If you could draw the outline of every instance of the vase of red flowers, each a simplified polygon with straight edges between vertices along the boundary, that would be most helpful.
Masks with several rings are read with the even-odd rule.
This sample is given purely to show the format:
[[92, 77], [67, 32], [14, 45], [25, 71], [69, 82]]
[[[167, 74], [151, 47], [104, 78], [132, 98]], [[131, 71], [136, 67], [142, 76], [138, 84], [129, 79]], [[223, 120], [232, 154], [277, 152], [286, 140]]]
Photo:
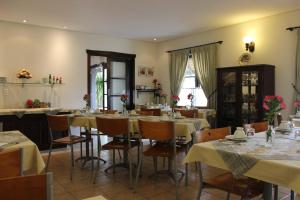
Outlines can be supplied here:
[[171, 100], [171, 104], [172, 108], [174, 108], [178, 105], [177, 104], [180, 100], [179, 96], [175, 95], [172, 95]]
[[122, 113], [125, 115], [127, 112], [126, 106], [128, 99], [128, 95], [126, 94], [122, 94], [124, 95], [121, 95], [120, 99], [123, 105], [123, 109]]
[[90, 106], [91, 106], [90, 102], [91, 98], [90, 100], [90, 95], [89, 94], [85, 94], [83, 97], [83, 99], [85, 102], [85, 110], [88, 112], [90, 110]]
[[190, 100], [191, 106], [192, 109], [193, 107], [193, 101], [194, 95], [191, 93], [189, 93], [187, 97], [188, 100]]
[[296, 109], [296, 117], [299, 118], [300, 116], [300, 98], [298, 99], [296, 99], [295, 103], [294, 101], [294, 106]]
[[263, 107], [265, 111], [266, 120], [267, 120], [269, 124], [268, 129], [266, 132], [266, 146], [272, 146], [272, 144], [274, 141], [275, 134], [274, 127], [274, 120], [277, 114], [282, 110], [286, 108], [286, 105], [281, 96], [266, 96], [264, 99], [263, 103]]

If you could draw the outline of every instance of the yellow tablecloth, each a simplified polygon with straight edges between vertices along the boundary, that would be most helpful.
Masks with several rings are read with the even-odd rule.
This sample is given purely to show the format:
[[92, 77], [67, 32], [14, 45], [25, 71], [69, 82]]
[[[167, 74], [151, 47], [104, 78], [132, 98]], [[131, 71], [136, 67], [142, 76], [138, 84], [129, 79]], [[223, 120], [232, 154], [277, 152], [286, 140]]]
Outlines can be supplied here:
[[[262, 159], [257, 162], [248, 172], [243, 175], [267, 182], [293, 189], [295, 191], [298, 193], [300, 192], [300, 161], [290, 160], [267, 160]], [[211, 166], [227, 170], [229, 170], [226, 164], [211, 142], [195, 144], [192, 146], [185, 159], [184, 162], [190, 163], [191, 162], [195, 162], [199, 161]]]
[[[209, 127], [209, 124], [206, 119], [195, 119], [185, 118], [183, 119], [175, 119], [175, 132], [176, 136], [183, 136], [185, 137], [187, 141], [189, 141], [193, 138], [191, 134], [203, 128]], [[75, 117], [71, 117], [71, 126], [74, 126], [90, 128], [97, 128], [96, 123], [95, 116], [73, 116]], [[129, 117], [130, 127], [130, 132], [133, 133], [137, 133], [139, 132], [138, 123], [138, 119], [151, 120], [167, 120], [166, 118], [157, 116], [131, 116]], [[111, 114], [111, 115], [108, 114], [98, 115], [102, 117], [113, 118], [119, 118], [123, 116], [120, 116]]]
[[[28, 139], [17, 144], [9, 145], [0, 150], [5, 150], [21, 148], [23, 149], [23, 170], [25, 173], [26, 175], [26, 171], [31, 173], [40, 173], [44, 171], [45, 165], [44, 161], [36, 144], [27, 138]], [[9, 131], [5, 132], [0, 132], [0, 142], [1, 140], [1, 134], [4, 133], [12, 133], [17, 134], [21, 136], [25, 136], [20, 132], [18, 131]]]

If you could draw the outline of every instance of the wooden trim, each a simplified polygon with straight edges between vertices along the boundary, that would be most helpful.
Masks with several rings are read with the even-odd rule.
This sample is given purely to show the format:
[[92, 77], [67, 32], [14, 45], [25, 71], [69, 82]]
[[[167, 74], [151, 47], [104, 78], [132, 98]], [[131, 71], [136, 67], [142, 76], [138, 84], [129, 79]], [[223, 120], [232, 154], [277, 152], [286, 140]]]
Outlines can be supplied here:
[[108, 51], [104, 51], [90, 50], [88, 49], [86, 50], [87, 54], [94, 56], [102, 56], [107, 57], [122, 58], [126, 57], [135, 58], [136, 56], [136, 54], [131, 54], [123, 53]]

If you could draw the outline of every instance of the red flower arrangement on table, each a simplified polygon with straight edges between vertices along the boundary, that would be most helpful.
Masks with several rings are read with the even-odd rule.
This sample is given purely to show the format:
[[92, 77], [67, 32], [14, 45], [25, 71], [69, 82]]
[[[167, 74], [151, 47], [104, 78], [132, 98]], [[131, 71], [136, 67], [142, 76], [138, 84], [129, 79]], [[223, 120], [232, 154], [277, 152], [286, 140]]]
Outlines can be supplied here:
[[191, 107], [193, 107], [193, 101], [194, 95], [191, 93], [189, 93], [187, 97], [188, 101], [189, 99], [191, 103]]
[[300, 113], [300, 99], [296, 99], [295, 103], [294, 101], [294, 106], [296, 109], [297, 114], [299, 111]]
[[263, 107], [266, 113], [266, 119], [268, 120], [269, 124], [273, 124], [274, 122], [275, 116], [276, 118], [277, 113], [286, 108], [286, 105], [281, 96], [266, 96], [264, 99], [263, 103]]
[[286, 108], [286, 105], [281, 96], [266, 96], [264, 99], [263, 103], [263, 107], [265, 111], [265, 115], [267, 120], [268, 120], [269, 125], [270, 125], [268, 129], [266, 133], [266, 141], [268, 142], [272, 136], [272, 129], [270, 126], [272, 125], [274, 125], [274, 120], [277, 114], [277, 113]]
[[121, 95], [120, 100], [124, 103], [122, 104], [126, 104], [126, 103], [128, 99], [128, 95], [126, 94], [122, 94], [124, 95]]
[[83, 99], [86, 103], [86, 107], [89, 107], [90, 105], [90, 95], [89, 94], [85, 94], [83, 97]]
[[172, 95], [171, 98], [172, 103], [172, 107], [176, 107], [178, 102], [180, 101], [180, 100], [179, 96], [175, 95]]

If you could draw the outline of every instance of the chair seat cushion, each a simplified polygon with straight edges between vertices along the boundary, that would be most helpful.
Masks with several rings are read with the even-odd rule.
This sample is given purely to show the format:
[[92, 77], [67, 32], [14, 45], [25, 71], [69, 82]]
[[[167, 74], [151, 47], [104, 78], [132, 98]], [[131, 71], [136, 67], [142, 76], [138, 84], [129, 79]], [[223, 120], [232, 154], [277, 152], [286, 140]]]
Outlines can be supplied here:
[[244, 197], [252, 198], [261, 194], [262, 194], [263, 190], [263, 182], [258, 180], [246, 177], [245, 178], [237, 179], [233, 177], [232, 173], [228, 172], [223, 174], [222, 174], [210, 179], [204, 181], [205, 184], [212, 187], [216, 188]]
[[[155, 145], [150, 147], [150, 148], [143, 152], [145, 156], [164, 157], [172, 157], [174, 152], [174, 147], [173, 147], [169, 145], [160, 143], [156, 143]], [[184, 151], [184, 149], [180, 147], [176, 147], [176, 154], [178, 154], [180, 152]]]
[[65, 144], [74, 144], [82, 142], [85, 142], [86, 140], [86, 138], [85, 137], [77, 136], [72, 135], [72, 136], [63, 137], [63, 138], [56, 139], [53, 141], [54, 143]]
[[[103, 151], [104, 150], [117, 149], [121, 149], [128, 150], [129, 148], [129, 146], [128, 141], [124, 140], [125, 141], [121, 141], [115, 140], [117, 141], [112, 141], [102, 146]], [[139, 143], [136, 141], [131, 141], [131, 148], [136, 147], [134, 146], [138, 146]]]

